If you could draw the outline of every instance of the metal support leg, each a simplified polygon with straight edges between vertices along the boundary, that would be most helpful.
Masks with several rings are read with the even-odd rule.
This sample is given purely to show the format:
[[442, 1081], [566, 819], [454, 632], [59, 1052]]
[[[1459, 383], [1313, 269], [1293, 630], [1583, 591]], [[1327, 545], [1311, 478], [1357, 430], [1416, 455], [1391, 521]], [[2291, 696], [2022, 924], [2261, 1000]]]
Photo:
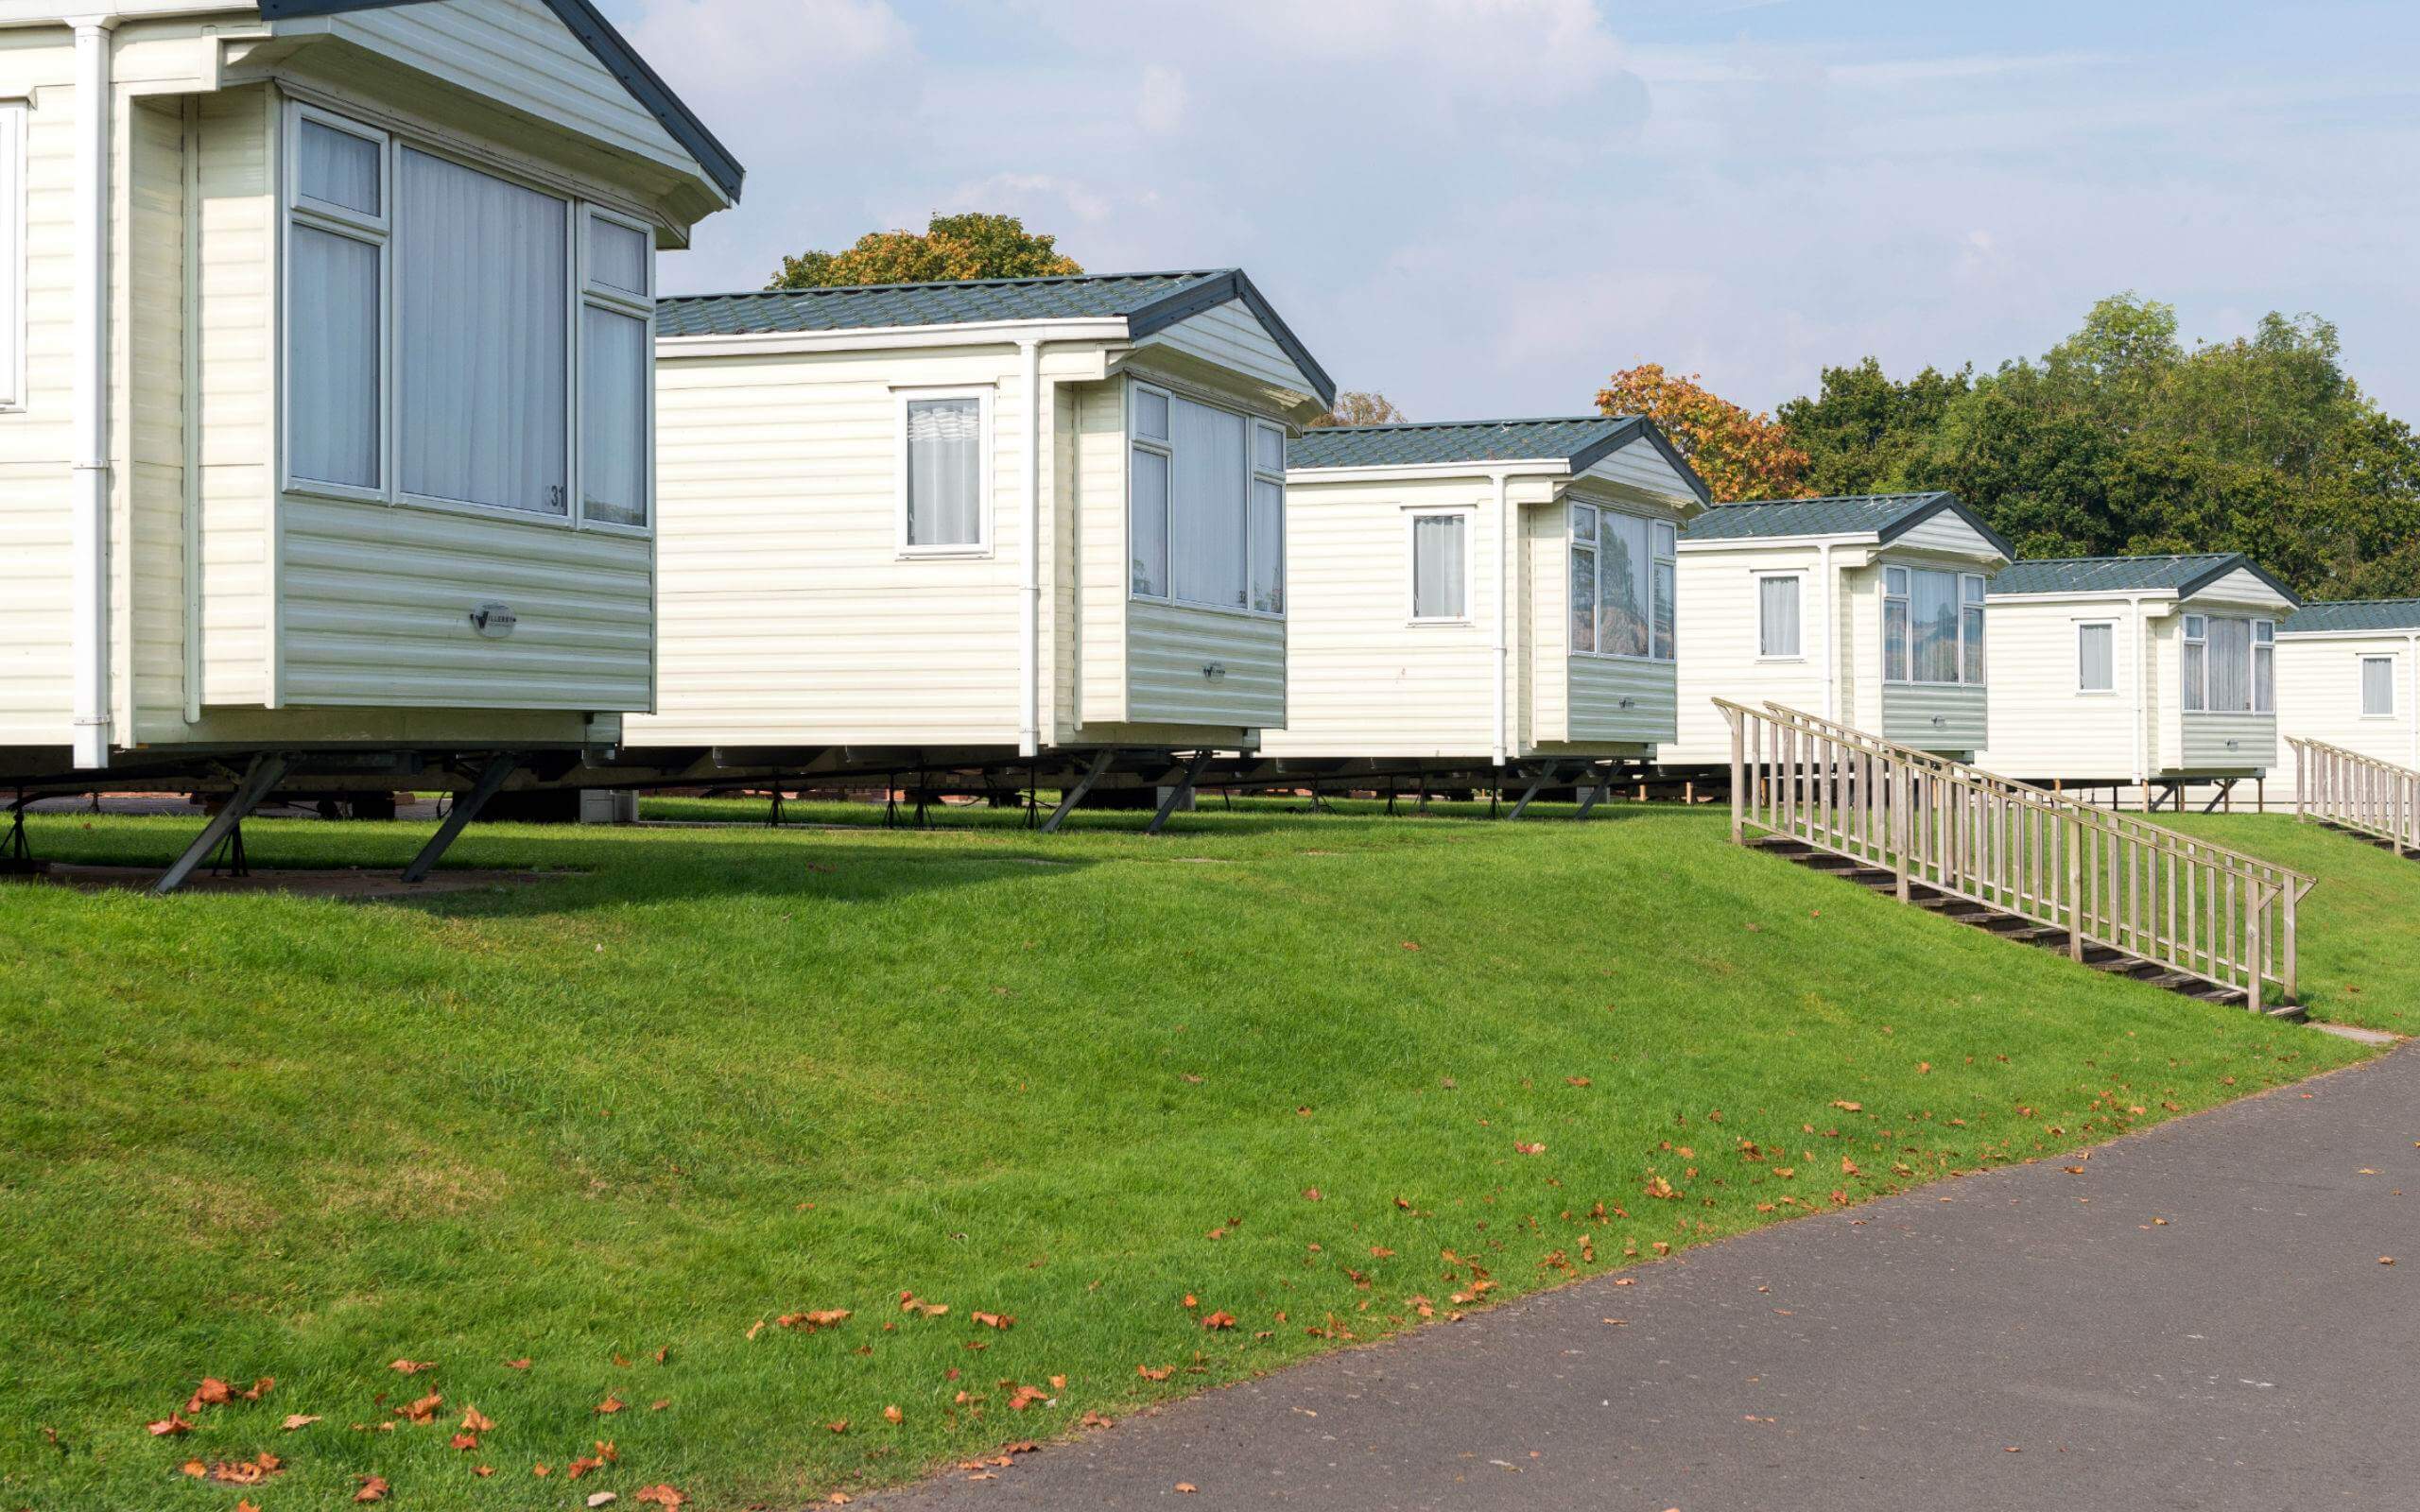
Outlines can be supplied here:
[[769, 813], [766, 824], [768, 828], [781, 828], [785, 821], [785, 795], [782, 779], [777, 775], [770, 795]]
[[29, 799], [21, 788], [12, 808], [9, 832], [5, 845], [0, 845], [0, 875], [30, 875], [41, 869], [32, 857], [24, 823], [24, 815]]
[[1114, 748], [1104, 748], [1097, 753], [1092, 763], [1074, 786], [1064, 791], [1049, 817], [1041, 826], [1041, 833], [1056, 833], [1065, 818], [1085, 798], [1111, 765], [1116, 753]]
[[1211, 758], [1211, 751], [1197, 751], [1188, 763], [1180, 782], [1164, 796], [1152, 819], [1147, 827], [1146, 834], [1159, 835], [1178, 805], [1191, 793], [1201, 774]]
[[153, 895], [164, 896], [173, 893], [219, 845], [234, 833], [244, 817], [259, 805], [291, 766], [291, 758], [284, 753], [265, 752], [255, 756], [220, 812], [206, 824], [202, 832], [154, 885]]
[[1573, 816], [1575, 820], [1584, 819], [1598, 803], [1608, 795], [1614, 780], [1614, 766], [1608, 763], [1600, 771], [1599, 781], [1587, 790]]
[[510, 753], [493, 756], [475, 781], [472, 789], [455, 799], [446, 817], [433, 836], [402, 873], [402, 882], [414, 885], [424, 881], [450, 846], [517, 768], [517, 758]]
[[1507, 816], [1510, 821], [1522, 818], [1528, 807], [1541, 790], [1554, 775], [1557, 769], [1554, 764], [1548, 763], [1537, 769], [1536, 774], [1520, 799]]
[[2229, 797], [2235, 784], [2233, 780], [2228, 780], [2220, 783], [2218, 791], [2201, 811], [2205, 815], [2217, 812], [2224, 799]]

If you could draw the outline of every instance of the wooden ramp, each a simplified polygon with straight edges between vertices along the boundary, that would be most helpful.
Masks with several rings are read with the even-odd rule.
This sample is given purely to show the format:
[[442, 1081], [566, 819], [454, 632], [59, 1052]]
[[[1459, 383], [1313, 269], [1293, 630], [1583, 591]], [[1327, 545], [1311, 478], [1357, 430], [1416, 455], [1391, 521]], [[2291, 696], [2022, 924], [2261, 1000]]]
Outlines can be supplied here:
[[2296, 999], [2297, 910], [2314, 879], [2124, 814], [2109, 812], [1778, 705], [1759, 708], [1716, 699], [1731, 725], [1734, 843], [1753, 846], [2024, 944], [2063, 952], [2082, 965], [2204, 1000], [2233, 1002], [2277, 1017], [2302, 1018]]
[[2406, 858], [2420, 859], [2420, 772], [2320, 742], [2290, 737], [2288, 742], [2297, 752], [2300, 776], [2296, 802], [2297, 819], [2323, 824]]

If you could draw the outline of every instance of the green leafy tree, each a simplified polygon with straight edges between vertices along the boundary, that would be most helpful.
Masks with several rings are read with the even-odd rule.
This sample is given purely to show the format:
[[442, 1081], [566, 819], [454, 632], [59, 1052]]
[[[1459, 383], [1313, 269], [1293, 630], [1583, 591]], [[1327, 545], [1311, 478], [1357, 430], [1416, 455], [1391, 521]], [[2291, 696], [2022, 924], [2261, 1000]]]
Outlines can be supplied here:
[[1081, 266], [1057, 250], [1053, 235], [1028, 232], [1019, 217], [973, 212], [955, 215], [933, 215], [925, 232], [894, 231], [870, 232], [841, 252], [812, 250], [785, 259], [769, 288], [801, 288], [1071, 275], [1083, 272]]
[[1851, 366], [1823, 369], [1818, 395], [1786, 402], [1774, 412], [1795, 444], [1807, 455], [1806, 482], [1821, 495], [1840, 495], [1889, 491], [1899, 488], [1910, 456], [1924, 446], [1952, 401], [1969, 391], [1971, 369], [1945, 374], [1928, 366], [1905, 383], [1889, 378], [1876, 358], [1869, 356]]

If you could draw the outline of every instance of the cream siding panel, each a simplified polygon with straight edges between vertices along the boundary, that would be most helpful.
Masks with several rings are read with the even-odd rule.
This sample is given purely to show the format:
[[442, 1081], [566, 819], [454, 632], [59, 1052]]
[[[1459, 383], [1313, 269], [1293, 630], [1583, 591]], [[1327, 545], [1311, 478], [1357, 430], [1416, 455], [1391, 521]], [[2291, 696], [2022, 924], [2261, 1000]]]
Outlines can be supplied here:
[[179, 739], [184, 731], [185, 613], [184, 251], [184, 123], [181, 100], [138, 105], [129, 111], [121, 158], [126, 168], [117, 245], [124, 249], [114, 324], [113, 401], [126, 448], [112, 492], [126, 510], [113, 530], [113, 637], [119, 656], [115, 691], [125, 727], [119, 740], [158, 741]]
[[1582, 477], [1610, 484], [1626, 495], [1643, 496], [1668, 505], [1676, 510], [1695, 512], [1701, 502], [1678, 470], [1653, 446], [1643, 441], [1627, 444], [1588, 470]]
[[1060, 711], [1060, 739], [1076, 739], [1080, 725], [1120, 724], [1130, 719], [1124, 664], [1131, 575], [1127, 501], [1126, 383], [1116, 380], [1077, 387], [1075, 444], [1079, 458], [1071, 475], [1079, 519], [1075, 541], [1081, 566], [1075, 633], [1078, 647], [1077, 692], [1072, 707]]
[[[296, 706], [435, 707], [582, 711], [643, 711], [648, 706], [652, 637], [648, 543], [647, 540], [463, 513], [291, 497], [285, 502], [281, 582], [286, 701]], [[484, 639], [470, 624], [470, 613], [490, 601], [509, 605], [519, 622], [505, 639]]]
[[1045, 605], [1048, 627], [1046, 636], [1043, 701], [1044, 738], [1060, 743], [1072, 737], [1072, 726], [1079, 718], [1079, 677], [1081, 621], [1079, 586], [1081, 580], [1083, 488], [1079, 466], [1082, 447], [1079, 425], [1086, 386], [1060, 384], [1051, 388], [1051, 427], [1047, 471], [1052, 507], [1051, 561]]
[[31, 97], [26, 115], [26, 390], [23, 409], [0, 413], [0, 745], [65, 746], [72, 713], [69, 468], [73, 451], [70, 416], [74, 109], [72, 79], [72, 50], [37, 42], [64, 33], [0, 33], [11, 91]]
[[618, 149], [662, 164], [695, 172], [693, 159], [541, 0], [447, 0], [361, 10], [328, 18], [326, 28], [378, 54], [387, 64], [417, 70], [525, 114], [564, 124]]
[[1954, 511], [1945, 510], [1927, 519], [1893, 539], [1891, 548], [1942, 553], [1971, 559], [1964, 571], [1993, 570], [1982, 563], [2000, 560], [1999, 549]]
[[1836, 627], [1840, 636], [1837, 653], [1838, 706], [1845, 722], [1856, 728], [1879, 733], [1884, 719], [1883, 599], [1883, 575], [1879, 563], [1845, 567], [1836, 560], [1841, 602]]
[[[2299, 761], [2283, 737], [2318, 741], [2399, 766], [2420, 770], [2420, 723], [2415, 723], [2415, 709], [2420, 709], [2420, 641], [2399, 634], [2340, 638], [2280, 637], [2275, 659], [2281, 765], [2292, 765], [2300, 784]], [[2393, 662], [2394, 713], [2381, 716], [2362, 714], [2360, 675], [2363, 659], [2385, 657]]]
[[1678, 681], [1674, 663], [1575, 655], [1567, 660], [1570, 716], [1566, 740], [1575, 744], [1659, 744], [1676, 740]]
[[[2036, 783], [2132, 781], [2136, 768], [2135, 703], [2145, 638], [2128, 604], [2029, 596], [1991, 600], [1987, 607], [1992, 707], [1988, 741], [1977, 763], [2002, 776]], [[2080, 693], [2078, 625], [2103, 622], [2113, 625], [2113, 690], [2107, 693]], [[2142, 760], [2150, 761], [2152, 711], [2145, 709]]]
[[1245, 303], [1238, 300], [1220, 304], [1164, 328], [1135, 344], [1139, 352], [1162, 347], [1218, 366], [1277, 391], [1299, 396], [1314, 396], [1317, 387]]
[[1253, 615], [1137, 599], [1129, 602], [1126, 656], [1129, 681], [1126, 721], [1136, 723], [1186, 724], [1232, 729], [1276, 729], [1287, 719], [1287, 620], [1278, 617]]
[[2169, 773], [2182, 770], [2185, 760], [2182, 724], [2181, 615], [2172, 612], [2152, 624], [2151, 645], [2153, 667], [2150, 685], [2160, 700], [2152, 719], [2156, 772]]
[[1987, 689], [1980, 687], [1894, 682], [1883, 688], [1881, 733], [1884, 739], [1941, 753], [1972, 753], [1984, 746], [1988, 735]]
[[[1285, 757], [1488, 760], [1493, 753], [1493, 638], [1497, 560], [1491, 486], [1479, 480], [1444, 478], [1306, 485], [1298, 476], [1288, 486], [1288, 715], [1285, 729], [1264, 735], [1263, 752]], [[1469, 510], [1470, 583], [1464, 621], [1414, 625], [1410, 619], [1409, 516], [1416, 511]]]
[[199, 222], [199, 395], [200, 533], [199, 589], [201, 702], [218, 706], [267, 704], [270, 699], [273, 374], [273, 277], [276, 211], [270, 186], [268, 92], [256, 88], [206, 96], [202, 102]]
[[2252, 771], [2264, 772], [2277, 765], [2277, 722], [2274, 714], [2190, 713], [2182, 715], [2184, 765], [2185, 770]]
[[[1821, 612], [1816, 551], [1805, 546], [1692, 549], [1685, 544], [1679, 554], [1675, 627], [1678, 660], [1676, 739], [1657, 754], [1663, 764], [1676, 765], [1728, 765], [1731, 749], [1729, 722], [1709, 700], [1719, 697], [1752, 705], [1773, 701], [1809, 712], [1822, 711], [1824, 678], [1815, 615]], [[1803, 572], [1801, 658], [1776, 661], [1760, 660], [1757, 575], [1771, 571]]]
[[2198, 611], [2207, 607], [2216, 613], [2220, 605], [2233, 606], [2249, 611], [2269, 613], [2280, 618], [2291, 612], [2293, 605], [2253, 572], [2238, 568], [2195, 593], [2190, 604]]
[[1574, 703], [1569, 640], [1570, 508], [1566, 501], [1522, 510], [1523, 593], [1516, 606], [1516, 644], [1523, 648], [1508, 696], [1522, 719], [1514, 741], [1517, 751], [1586, 738], [1573, 733]]

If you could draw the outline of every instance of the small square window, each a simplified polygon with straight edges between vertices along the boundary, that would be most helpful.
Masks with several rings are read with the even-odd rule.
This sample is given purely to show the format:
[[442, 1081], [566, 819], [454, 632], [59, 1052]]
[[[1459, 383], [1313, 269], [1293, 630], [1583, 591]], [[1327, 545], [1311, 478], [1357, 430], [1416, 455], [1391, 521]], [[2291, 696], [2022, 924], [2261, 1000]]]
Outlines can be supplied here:
[[302, 198], [374, 220], [383, 215], [382, 146], [378, 141], [335, 128], [317, 119], [303, 118], [300, 124], [297, 188]]
[[974, 547], [983, 543], [982, 401], [975, 395], [909, 399], [905, 403], [906, 542], [909, 548]]
[[1461, 514], [1414, 516], [1411, 523], [1412, 551], [1413, 618], [1423, 620], [1460, 620], [1466, 617], [1466, 516]]

